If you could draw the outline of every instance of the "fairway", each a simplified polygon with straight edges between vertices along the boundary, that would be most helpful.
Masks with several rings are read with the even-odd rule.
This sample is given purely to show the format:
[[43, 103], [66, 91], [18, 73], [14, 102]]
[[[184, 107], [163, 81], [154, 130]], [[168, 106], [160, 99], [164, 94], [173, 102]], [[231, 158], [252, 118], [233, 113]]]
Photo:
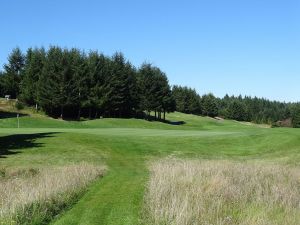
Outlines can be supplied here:
[[88, 134], [114, 136], [127, 136], [150, 137], [162, 136], [167, 137], [199, 137], [212, 136], [235, 135], [242, 134], [238, 132], [214, 131], [204, 131], [182, 130], [169, 130], [153, 129], [131, 128], [109, 128], [95, 129], [97, 128], [91, 129], [75, 129], [47, 128], [48, 129], [39, 128], [35, 129], [29, 128], [14, 129], [4, 128], [0, 130], [0, 133], [5, 134], [23, 134], [46, 133], [50, 132], [57, 133], [75, 133]]
[[[106, 165], [107, 171], [103, 177], [92, 184], [81, 198], [67, 210], [62, 211], [50, 224], [125, 224], [129, 225], [143, 223], [144, 196], [149, 178], [149, 163], [168, 157], [177, 158], [188, 158], [211, 160], [227, 160], [243, 162], [263, 162], [267, 164], [275, 164], [299, 167], [300, 157], [300, 132], [296, 129], [267, 129], [258, 127], [254, 125], [244, 125], [234, 121], [218, 121], [208, 118], [176, 113], [167, 115], [170, 120], [180, 119], [185, 121], [185, 125], [173, 125], [134, 119], [123, 120], [106, 119], [83, 122], [64, 122], [48, 119], [36, 120], [36, 124], [32, 123], [32, 118], [23, 117], [21, 123], [25, 128], [7, 128], [14, 125], [12, 119], [2, 119], [0, 124], [6, 124], [0, 130], [0, 159], [1, 167], [9, 168], [20, 167], [40, 167], [59, 166], [84, 162], [96, 165]], [[57, 128], [53, 127], [57, 123]]]

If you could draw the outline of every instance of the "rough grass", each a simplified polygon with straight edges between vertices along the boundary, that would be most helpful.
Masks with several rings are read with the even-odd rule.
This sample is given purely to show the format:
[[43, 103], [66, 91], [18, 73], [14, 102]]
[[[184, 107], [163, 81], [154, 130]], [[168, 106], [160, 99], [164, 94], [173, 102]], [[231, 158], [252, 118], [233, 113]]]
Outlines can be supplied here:
[[226, 161], [174, 160], [175, 159], [156, 162], [151, 165], [151, 172], [149, 184], [145, 199], [145, 224], [196, 225], [210, 224], [219, 225], [231, 224], [248, 225], [272, 225], [281, 224], [298, 225], [300, 220], [300, 169], [276, 165], [267, 165], [260, 163], [241, 163]]
[[60, 167], [35, 169], [34, 168], [26, 169], [0, 169], [0, 224], [43, 224], [48, 222], [58, 213], [73, 202], [78, 195], [87, 187], [90, 182], [98, 177], [103, 175], [104, 167], [95, 166], [83, 163], [76, 165], [72, 165]]

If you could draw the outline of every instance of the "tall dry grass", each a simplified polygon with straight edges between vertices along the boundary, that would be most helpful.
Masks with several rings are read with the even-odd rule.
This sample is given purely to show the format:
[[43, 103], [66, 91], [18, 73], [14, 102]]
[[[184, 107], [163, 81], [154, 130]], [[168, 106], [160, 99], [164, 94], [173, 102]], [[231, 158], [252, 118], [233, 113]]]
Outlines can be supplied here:
[[267, 165], [256, 163], [241, 163], [226, 161], [173, 160], [168, 159], [153, 163], [151, 166], [151, 172], [149, 184], [145, 199], [145, 224], [196, 225], [236, 225], [300, 225], [300, 169], [276, 165]]
[[83, 163], [78, 165], [72, 165], [54, 168], [28, 169], [2, 169], [0, 179], [0, 224], [30, 224], [30, 221], [37, 220], [34, 224], [40, 224], [48, 220], [51, 214], [55, 213], [69, 204], [68, 201], [72, 201], [90, 182], [98, 177], [103, 175], [104, 167], [95, 166]]

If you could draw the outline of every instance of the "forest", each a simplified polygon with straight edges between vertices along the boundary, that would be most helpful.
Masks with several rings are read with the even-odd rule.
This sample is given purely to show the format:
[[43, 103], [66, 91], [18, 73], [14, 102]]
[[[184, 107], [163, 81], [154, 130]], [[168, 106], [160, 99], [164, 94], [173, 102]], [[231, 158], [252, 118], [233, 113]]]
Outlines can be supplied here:
[[[69, 119], [112, 117], [125, 118], [133, 117], [150, 119], [165, 120], [165, 113], [176, 111], [185, 113], [260, 123], [278, 125], [278, 121], [290, 120], [293, 127], [300, 127], [300, 104], [272, 101], [262, 98], [246, 96], [232, 96], [226, 95], [222, 98], [215, 97], [212, 93], [201, 95], [191, 88], [176, 85], [170, 86], [166, 73], [159, 68], [148, 63], [144, 63], [137, 68], [119, 52], [111, 56], [107, 56], [97, 51], [91, 51], [87, 53], [79, 49], [73, 48], [69, 49], [51, 45], [49, 48], [30, 48], [24, 53], [18, 48], [13, 49], [8, 57], [8, 61], [0, 72], [0, 96], [9, 95], [13, 98], [17, 98], [19, 102], [43, 111], [48, 115], [56, 118]], [[150, 117], [150, 112], [154, 112], [154, 116]]]

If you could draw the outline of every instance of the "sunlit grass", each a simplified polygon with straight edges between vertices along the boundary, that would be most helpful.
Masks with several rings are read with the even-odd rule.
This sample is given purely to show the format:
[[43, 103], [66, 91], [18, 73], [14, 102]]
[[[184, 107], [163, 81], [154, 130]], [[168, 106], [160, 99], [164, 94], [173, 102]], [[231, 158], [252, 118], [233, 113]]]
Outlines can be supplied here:
[[[277, 164], [279, 168], [296, 167], [300, 167], [300, 132], [296, 129], [263, 129], [253, 125], [246, 125], [233, 121], [218, 121], [211, 118], [188, 115], [180, 113], [172, 113], [167, 115], [167, 119], [174, 121], [185, 121], [184, 125], [173, 125], [136, 119], [102, 119], [87, 121], [65, 121], [42, 117], [25, 116], [20, 118], [20, 129], [16, 128], [16, 118], [0, 119], [0, 165], [8, 170], [16, 168], [54, 168], [72, 164], [76, 165], [83, 161], [93, 165], [107, 165], [108, 170], [103, 179], [95, 181], [77, 197], [68, 199], [68, 195], [62, 195], [67, 197], [61, 203], [54, 200], [47, 201], [45, 206], [49, 210], [42, 210], [44, 216], [50, 215], [47, 221], [57, 225], [82, 224], [124, 224], [128, 225], [137, 224], [146, 218], [141, 214], [143, 207], [144, 192], [149, 177], [148, 164], [149, 160], [158, 160], [169, 156], [205, 160], [247, 161], [246, 166], [249, 162], [272, 165]], [[250, 215], [265, 212], [260, 207], [247, 203], [248, 209], [243, 212]], [[31, 218], [32, 213], [41, 207], [37, 203], [28, 208], [26, 218]], [[281, 222], [284, 215], [280, 209], [272, 216]], [[237, 214], [242, 218], [242, 213], [234, 211], [228, 214], [228, 218], [233, 217]], [[36, 220], [30, 224], [43, 224]], [[54, 204], [59, 207], [53, 208]]]
[[88, 164], [82, 163], [78, 165], [73, 165], [58, 167], [48, 168], [10, 169], [1, 169], [0, 184], [0, 224], [42, 224], [50, 220], [52, 216], [57, 214], [61, 210], [73, 202], [76, 197], [86, 188], [91, 181], [103, 175], [104, 171], [104, 167], [90, 165]]
[[300, 168], [293, 168], [285, 166], [272, 165], [268, 165], [260, 163], [249, 163], [245, 162], [241, 163], [228, 161], [177, 160], [172, 160], [163, 160], [152, 164], [150, 169], [151, 173], [147, 193], [145, 199], [145, 224], [194, 225], [212, 224], [217, 225], [259, 225], [272, 225], [298, 225], [300, 220]]

